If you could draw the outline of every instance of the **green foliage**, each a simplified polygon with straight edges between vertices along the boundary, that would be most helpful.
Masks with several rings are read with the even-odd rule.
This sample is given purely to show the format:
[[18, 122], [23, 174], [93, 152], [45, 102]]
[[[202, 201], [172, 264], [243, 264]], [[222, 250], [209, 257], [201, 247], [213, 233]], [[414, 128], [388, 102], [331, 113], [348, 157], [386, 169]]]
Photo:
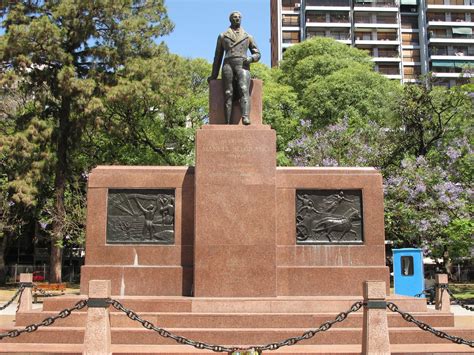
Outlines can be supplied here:
[[290, 47], [286, 50], [282, 61], [280, 67], [285, 76], [281, 80], [290, 85], [300, 94], [313, 82], [320, 79], [322, 77], [326, 77], [339, 70], [353, 67], [355, 65], [361, 66], [369, 71], [373, 68], [373, 64], [369, 55], [365, 52], [338, 42], [329, 38], [318, 37], [314, 37], [294, 46]]
[[398, 95], [399, 84], [384, 77], [373, 70], [373, 63], [369, 55], [365, 52], [348, 46], [328, 38], [315, 37], [287, 49], [281, 64], [281, 74], [278, 82], [289, 85], [294, 89], [298, 99], [299, 114], [302, 119], [311, 121], [311, 128], [322, 128], [330, 124], [335, 124], [346, 116], [353, 126], [363, 125], [368, 120], [385, 124], [393, 119], [394, 113], [393, 99]]
[[258, 63], [252, 66], [252, 76], [263, 81], [263, 120], [265, 124], [269, 124], [277, 133], [277, 161], [278, 165], [290, 165], [291, 161], [287, 157], [285, 152], [290, 141], [296, 138], [297, 128], [299, 121], [299, 112], [297, 96], [291, 86], [279, 82], [279, 78], [281, 74], [278, 69], [271, 69], [262, 64]]
[[[8, 164], [3, 164], [1, 173], [7, 176], [10, 196], [25, 205], [36, 205], [37, 211], [49, 205], [55, 207], [49, 209], [52, 215], [51, 235], [54, 241], [52, 250], [61, 244], [68, 227], [68, 215], [78, 216], [73, 203], [68, 202], [70, 192], [79, 175], [90, 168], [94, 161], [84, 158], [84, 150], [97, 139], [92, 137], [96, 129], [103, 126], [103, 119], [109, 104], [102, 99], [116, 86], [123, 87], [123, 91], [117, 91], [117, 96], [124, 91], [138, 90], [137, 95], [149, 95], [148, 90], [158, 83], [159, 77], [148, 78], [150, 83], [143, 88], [124, 82], [129, 74], [136, 83], [148, 79], [142, 76], [150, 74], [142, 65], [157, 67], [152, 60], [162, 63], [170, 57], [165, 47], [156, 43], [157, 38], [170, 32], [172, 25], [167, 16], [163, 0], [79, 1], [34, 1], [10, 3], [6, 9], [6, 16], [3, 23], [5, 33], [0, 38], [0, 59], [4, 68], [0, 80], [9, 84], [3, 87], [5, 97], [14, 98], [20, 96], [24, 103], [14, 106], [2, 124], [2, 159], [8, 160]], [[60, 254], [56, 251], [52, 254], [53, 278], [57, 282], [60, 278]], [[17, 166], [8, 166], [14, 159], [18, 160]], [[83, 190], [73, 193], [85, 194]], [[103, 134], [102, 141], [107, 140]]]

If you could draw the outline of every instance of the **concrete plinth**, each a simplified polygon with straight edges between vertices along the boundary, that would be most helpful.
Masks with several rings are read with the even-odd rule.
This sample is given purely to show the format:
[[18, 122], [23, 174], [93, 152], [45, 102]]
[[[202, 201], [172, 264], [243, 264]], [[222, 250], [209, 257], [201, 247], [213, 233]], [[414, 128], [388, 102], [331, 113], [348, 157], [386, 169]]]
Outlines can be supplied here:
[[252, 297], [276, 296], [276, 188], [275, 184], [276, 138], [275, 132], [267, 126], [250, 126], [246, 127], [222, 125], [203, 126], [197, 133], [196, 146], [195, 198], [195, 232], [194, 295], [200, 297], [223, 297], [228, 296], [241, 297], [245, 296]]

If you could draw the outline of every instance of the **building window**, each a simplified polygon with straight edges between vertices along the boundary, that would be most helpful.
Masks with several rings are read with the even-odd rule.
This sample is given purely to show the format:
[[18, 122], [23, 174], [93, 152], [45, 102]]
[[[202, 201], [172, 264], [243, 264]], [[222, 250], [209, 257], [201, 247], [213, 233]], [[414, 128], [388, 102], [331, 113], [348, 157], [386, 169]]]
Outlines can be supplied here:
[[403, 29], [418, 29], [418, 17], [416, 16], [402, 16], [401, 19], [401, 24]]
[[451, 21], [454, 22], [465, 22], [466, 20], [466, 13], [460, 13], [452, 12], [451, 15]]
[[379, 48], [377, 57], [391, 58], [395, 58], [399, 55], [398, 51], [393, 49]]
[[283, 15], [282, 18], [282, 25], [285, 26], [299, 26], [299, 16], [297, 15]]
[[419, 66], [405, 66], [404, 69], [404, 79], [416, 79], [420, 74], [421, 76], [421, 67]]
[[427, 16], [428, 21], [446, 21], [446, 17], [445, 13], [428, 13]]
[[402, 33], [402, 39], [403, 45], [418, 45], [419, 43], [419, 34], [417, 33]]
[[414, 273], [413, 261], [414, 262], [413, 256], [402, 256], [401, 259], [401, 274], [404, 276], [412, 276]]
[[283, 43], [298, 43], [300, 40], [299, 36], [299, 32], [291, 31], [293, 32], [285, 32], [287, 31], [283, 32]]
[[388, 41], [396, 41], [397, 39], [397, 33], [395, 32], [391, 32], [379, 31], [381, 32], [377, 32], [377, 40]]
[[282, 0], [282, 9], [288, 11], [292, 11], [296, 9], [299, 9], [301, 2], [300, 0]]
[[383, 64], [379, 64], [378, 67], [378, 72], [382, 74], [389, 75], [399, 75], [399, 66], [397, 65]]
[[306, 3], [307, 6], [350, 6], [350, 0], [307, 0]]
[[311, 12], [307, 17], [307, 22], [314, 22], [323, 23], [327, 22], [326, 19], [326, 13], [320, 12]]
[[318, 30], [308, 29], [307, 34], [307, 38], [311, 38], [317, 36], [322, 37], [326, 37], [326, 31], [324, 30]]
[[420, 62], [420, 51], [418, 50], [403, 50], [403, 60], [409, 62]]

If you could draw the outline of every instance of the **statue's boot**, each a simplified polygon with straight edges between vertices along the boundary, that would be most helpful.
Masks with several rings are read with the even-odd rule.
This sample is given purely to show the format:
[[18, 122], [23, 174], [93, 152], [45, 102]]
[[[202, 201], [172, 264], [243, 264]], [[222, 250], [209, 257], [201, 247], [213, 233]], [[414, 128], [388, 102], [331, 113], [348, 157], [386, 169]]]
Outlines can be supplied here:
[[250, 125], [249, 110], [250, 112], [250, 103], [248, 98], [247, 97], [243, 97], [240, 102], [241, 106], [242, 118], [242, 123], [245, 125]]

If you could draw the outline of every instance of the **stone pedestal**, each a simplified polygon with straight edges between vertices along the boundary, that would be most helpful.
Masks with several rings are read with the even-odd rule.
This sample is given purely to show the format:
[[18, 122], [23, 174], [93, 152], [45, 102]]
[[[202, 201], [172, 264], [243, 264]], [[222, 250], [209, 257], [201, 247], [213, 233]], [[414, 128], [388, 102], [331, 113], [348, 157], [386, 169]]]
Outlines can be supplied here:
[[276, 134], [268, 126], [252, 125], [247, 127], [227, 125], [208, 125], [197, 131], [196, 142], [195, 196], [195, 220], [194, 295], [198, 297], [245, 297], [276, 296]]
[[[86, 257], [85, 264], [81, 269], [81, 293], [87, 294], [90, 280], [111, 280], [111, 294], [123, 296], [178, 296], [191, 294], [193, 257], [194, 173], [193, 168], [185, 167], [153, 167], [99, 166], [89, 174], [86, 240]], [[174, 192], [174, 239], [171, 243], [163, 244], [133, 240], [111, 243], [107, 242], [107, 234], [109, 214], [108, 205], [111, 201], [111, 191], [118, 191], [123, 189], [129, 192], [170, 190]], [[138, 228], [141, 232], [143, 224], [143, 215], [134, 204]], [[130, 210], [128, 203], [135, 203], [131, 197], [125, 207]], [[128, 219], [123, 222], [129, 223]]]
[[[224, 113], [224, 92], [222, 80], [211, 80], [209, 88], [210, 95], [209, 96], [209, 124], [225, 124]], [[252, 125], [262, 125], [262, 80], [251, 79], [250, 92], [251, 108], [249, 117]], [[232, 125], [242, 125], [241, 118], [241, 112], [239, 102], [234, 102], [232, 117]]]

